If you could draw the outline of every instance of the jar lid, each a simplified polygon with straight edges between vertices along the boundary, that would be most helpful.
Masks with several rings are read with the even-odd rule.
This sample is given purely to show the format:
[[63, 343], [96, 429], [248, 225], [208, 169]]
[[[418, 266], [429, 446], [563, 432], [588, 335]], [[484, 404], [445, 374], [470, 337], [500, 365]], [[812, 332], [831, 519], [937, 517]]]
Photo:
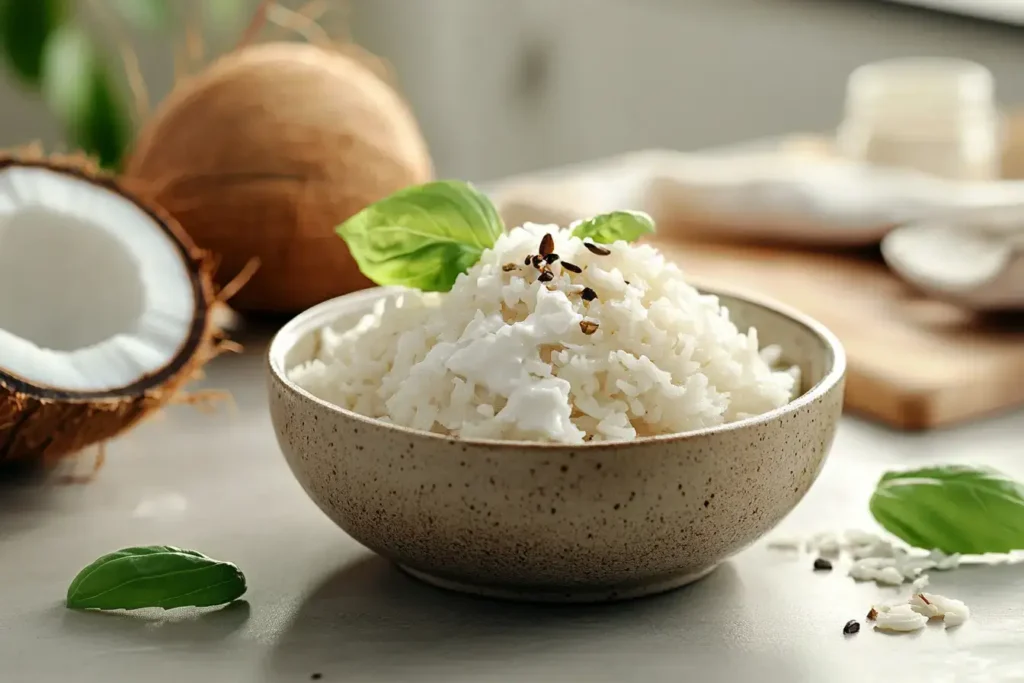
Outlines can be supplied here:
[[934, 116], [954, 116], [965, 111], [991, 110], [995, 108], [995, 83], [991, 71], [982, 65], [966, 59], [917, 57], [885, 60], [863, 65], [852, 72], [847, 82], [846, 113], [849, 118], [876, 113], [882, 110], [907, 112], [918, 111]]

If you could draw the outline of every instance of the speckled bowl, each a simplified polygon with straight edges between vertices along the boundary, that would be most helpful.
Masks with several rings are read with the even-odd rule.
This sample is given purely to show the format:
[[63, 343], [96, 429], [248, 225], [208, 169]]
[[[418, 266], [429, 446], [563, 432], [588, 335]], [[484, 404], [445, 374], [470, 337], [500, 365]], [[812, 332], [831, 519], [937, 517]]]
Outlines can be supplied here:
[[605, 601], [655, 594], [696, 580], [770, 530], [800, 501], [817, 477], [830, 448], [842, 406], [846, 356], [836, 338], [818, 322], [775, 304], [717, 292], [740, 326], [756, 325], [762, 342], [782, 344], [785, 360], [802, 367], [803, 394], [781, 409], [721, 427], [622, 443], [571, 446], [455, 439], [384, 424], [321, 401], [289, 381], [285, 371], [315, 354], [315, 330], [342, 319], [354, 322], [388, 291], [377, 289], [348, 295], [316, 306], [289, 322], [275, 337], [269, 351], [269, 394], [272, 420], [285, 457], [298, 481], [323, 512], [360, 543], [399, 564], [408, 573], [438, 586], [487, 596], [536, 601]]

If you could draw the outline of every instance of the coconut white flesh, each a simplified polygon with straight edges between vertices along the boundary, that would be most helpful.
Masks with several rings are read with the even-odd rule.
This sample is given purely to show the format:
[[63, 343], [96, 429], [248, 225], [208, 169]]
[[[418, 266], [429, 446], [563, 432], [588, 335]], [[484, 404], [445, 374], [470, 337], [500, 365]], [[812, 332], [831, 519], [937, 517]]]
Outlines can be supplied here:
[[32, 384], [75, 392], [112, 391], [132, 384], [171, 362], [187, 338], [197, 310], [189, 267], [173, 239], [156, 221], [127, 198], [88, 181], [44, 168], [13, 166], [0, 172], [0, 367]]

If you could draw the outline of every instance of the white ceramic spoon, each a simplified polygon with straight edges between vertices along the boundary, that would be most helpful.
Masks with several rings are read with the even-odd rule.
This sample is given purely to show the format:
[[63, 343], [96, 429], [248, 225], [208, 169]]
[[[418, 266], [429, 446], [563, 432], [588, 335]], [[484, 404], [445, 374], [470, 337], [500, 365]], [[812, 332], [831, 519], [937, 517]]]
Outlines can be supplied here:
[[918, 222], [895, 229], [882, 240], [881, 247], [884, 259], [895, 273], [928, 295], [977, 311], [1024, 310], [1024, 204], [950, 215], [947, 219]]

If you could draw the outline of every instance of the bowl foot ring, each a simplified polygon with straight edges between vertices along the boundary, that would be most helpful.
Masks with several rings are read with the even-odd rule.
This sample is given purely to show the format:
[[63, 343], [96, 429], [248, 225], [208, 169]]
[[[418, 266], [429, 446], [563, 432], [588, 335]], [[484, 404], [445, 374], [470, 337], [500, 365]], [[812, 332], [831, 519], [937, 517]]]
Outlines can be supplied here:
[[585, 588], [570, 588], [563, 591], [552, 589], [541, 591], [524, 588], [504, 587], [470, 583], [444, 578], [397, 563], [398, 567], [407, 574], [425, 583], [445, 590], [483, 597], [509, 601], [543, 603], [589, 603], [612, 602], [652, 596], [679, 588], [704, 578], [717, 568], [717, 564], [696, 572], [678, 575], [652, 582], [623, 589], [609, 587]]

